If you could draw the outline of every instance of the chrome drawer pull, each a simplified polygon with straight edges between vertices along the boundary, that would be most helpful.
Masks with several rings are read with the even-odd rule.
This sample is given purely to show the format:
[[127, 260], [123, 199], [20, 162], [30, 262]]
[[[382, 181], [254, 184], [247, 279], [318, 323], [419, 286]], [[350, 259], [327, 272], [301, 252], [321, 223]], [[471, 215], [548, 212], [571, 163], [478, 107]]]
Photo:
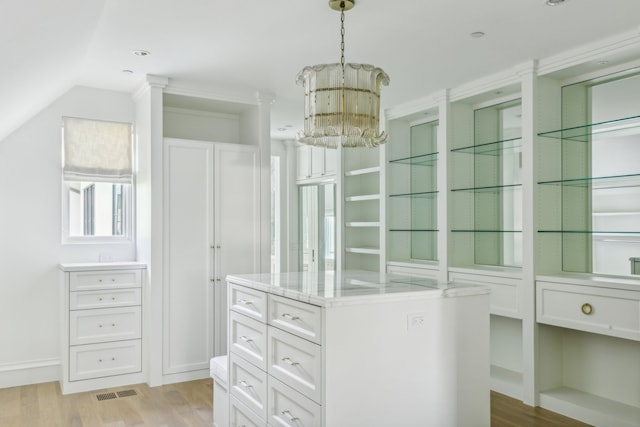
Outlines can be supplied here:
[[582, 303], [581, 309], [582, 313], [586, 315], [591, 315], [593, 311], [593, 307], [588, 303], [584, 303], [583, 305]]
[[285, 410], [281, 412], [281, 414], [286, 416], [290, 421], [294, 421], [300, 419], [297, 417], [293, 417], [291, 414], [289, 410]]
[[247, 381], [242, 380], [244, 381], [240, 381], [239, 384], [246, 388], [249, 388], [254, 387], [246, 382]]
[[242, 300], [237, 301], [241, 304], [247, 305], [251, 305], [252, 303], [251, 301], [242, 299]]
[[299, 319], [299, 317], [291, 315], [292, 314], [286, 313], [284, 313], [280, 316], [286, 318], [290, 320], [294, 321]]
[[251, 342], [254, 341], [246, 336], [240, 336], [240, 339], [245, 342]]
[[294, 362], [293, 360], [288, 357], [284, 357], [280, 360], [287, 363], [292, 366], [300, 364], [298, 362]]

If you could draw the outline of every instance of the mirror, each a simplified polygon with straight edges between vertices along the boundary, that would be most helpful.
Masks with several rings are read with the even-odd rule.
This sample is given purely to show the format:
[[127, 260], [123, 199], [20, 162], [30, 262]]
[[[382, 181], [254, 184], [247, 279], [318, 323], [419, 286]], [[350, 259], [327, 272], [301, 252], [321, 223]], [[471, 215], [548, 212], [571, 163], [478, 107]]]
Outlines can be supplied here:
[[301, 270], [314, 272], [335, 270], [335, 235], [336, 231], [335, 208], [335, 184], [331, 183], [320, 183], [322, 184], [304, 185], [299, 187], [300, 241], [300, 260]]

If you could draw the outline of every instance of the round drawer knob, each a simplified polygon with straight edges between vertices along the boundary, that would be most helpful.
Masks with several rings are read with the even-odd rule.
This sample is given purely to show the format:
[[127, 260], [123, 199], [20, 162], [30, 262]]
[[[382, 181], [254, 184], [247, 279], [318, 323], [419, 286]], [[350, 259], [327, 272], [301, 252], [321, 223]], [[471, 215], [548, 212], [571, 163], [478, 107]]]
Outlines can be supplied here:
[[584, 303], [583, 305], [582, 303], [581, 309], [582, 313], [586, 315], [591, 315], [593, 311], [593, 309], [592, 305], [588, 303]]

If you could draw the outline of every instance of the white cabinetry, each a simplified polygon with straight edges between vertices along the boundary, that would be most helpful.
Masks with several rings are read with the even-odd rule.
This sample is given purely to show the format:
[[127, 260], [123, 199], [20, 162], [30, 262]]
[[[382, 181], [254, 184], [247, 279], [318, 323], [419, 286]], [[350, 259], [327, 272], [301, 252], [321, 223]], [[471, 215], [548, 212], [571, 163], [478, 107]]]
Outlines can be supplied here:
[[63, 319], [61, 356], [62, 362], [62, 376], [60, 382], [63, 394], [144, 382], [143, 369], [142, 342], [143, 338], [142, 315], [143, 304], [142, 289], [145, 265], [134, 263], [101, 263], [99, 264], [64, 264], [60, 266], [64, 288], [62, 306]]
[[165, 216], [164, 239], [163, 374], [166, 382], [205, 377], [209, 374], [209, 361], [214, 355], [226, 354], [227, 334], [226, 286], [223, 280], [227, 273], [254, 272], [260, 269], [260, 180], [259, 150], [255, 146], [174, 139], [165, 139]]
[[337, 161], [337, 150], [320, 147], [305, 145], [300, 145], [296, 147], [297, 159], [297, 181], [320, 181], [335, 177]]
[[439, 285], [431, 279], [408, 279], [376, 273], [342, 271], [338, 273], [293, 273], [229, 276], [230, 340], [229, 379], [231, 425], [317, 427], [348, 426], [424, 426], [489, 426], [489, 357], [488, 292], [484, 287]]

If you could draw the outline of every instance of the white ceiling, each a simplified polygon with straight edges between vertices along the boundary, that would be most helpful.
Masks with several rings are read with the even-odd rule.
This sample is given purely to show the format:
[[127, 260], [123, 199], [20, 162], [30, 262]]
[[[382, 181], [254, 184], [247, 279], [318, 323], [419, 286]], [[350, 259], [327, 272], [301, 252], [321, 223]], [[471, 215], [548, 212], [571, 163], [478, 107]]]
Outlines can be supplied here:
[[[295, 85], [295, 75], [306, 65], [339, 61], [339, 14], [328, 7], [327, 0], [25, 0], [3, 4], [0, 16], [0, 50], [3, 60], [0, 69], [0, 140], [74, 85], [81, 85], [130, 92], [138, 87], [146, 74], [154, 74], [204, 87], [243, 91], [261, 91], [275, 95], [276, 101], [272, 108], [272, 136], [289, 139], [302, 123], [302, 88]], [[346, 62], [368, 63], [381, 67], [390, 75], [391, 84], [382, 91], [383, 108], [417, 99], [441, 89], [458, 85], [535, 58], [543, 58], [620, 33], [638, 30], [640, 23], [640, 0], [568, 0], [561, 6], [550, 7], [542, 0], [454, 0], [438, 1], [416, 0], [357, 0], [355, 8], [346, 13]], [[131, 53], [135, 50], [148, 50], [152, 55], [140, 58]], [[469, 34], [478, 30], [487, 34], [475, 39]], [[291, 124], [287, 133], [276, 130]]]

